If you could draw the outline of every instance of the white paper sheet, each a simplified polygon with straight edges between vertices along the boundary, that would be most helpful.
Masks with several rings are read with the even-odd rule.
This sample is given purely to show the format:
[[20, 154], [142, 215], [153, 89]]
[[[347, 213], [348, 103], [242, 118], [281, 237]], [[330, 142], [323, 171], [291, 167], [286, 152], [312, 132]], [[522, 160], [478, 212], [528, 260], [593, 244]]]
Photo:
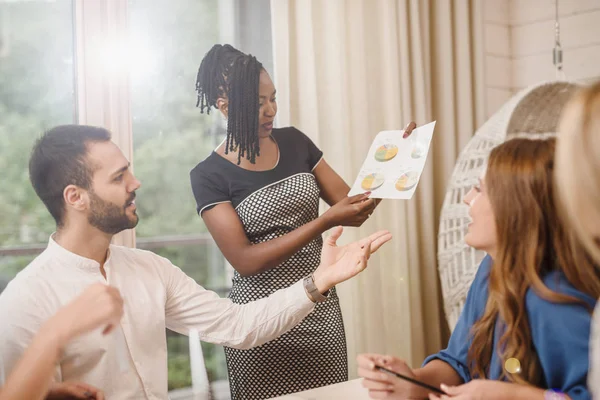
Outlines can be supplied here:
[[416, 189], [427, 158], [436, 121], [434, 121], [425, 125], [415, 128], [409, 138], [403, 139], [404, 130], [384, 131], [377, 134], [367, 154], [366, 158], [350, 192], [349, 196], [371, 191], [371, 198], [406, 199], [411, 199]]

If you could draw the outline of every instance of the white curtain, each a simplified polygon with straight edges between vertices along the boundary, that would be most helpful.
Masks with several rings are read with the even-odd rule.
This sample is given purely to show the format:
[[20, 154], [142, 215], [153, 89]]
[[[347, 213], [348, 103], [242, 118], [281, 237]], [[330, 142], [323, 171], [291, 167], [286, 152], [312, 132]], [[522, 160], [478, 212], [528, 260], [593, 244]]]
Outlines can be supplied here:
[[[128, 38], [128, 25], [127, 2], [112, 0], [99, 0], [93, 1], [75, 0], [74, 7], [76, 27], [76, 46], [78, 113], [78, 124], [101, 126], [111, 131], [113, 140], [120, 148], [131, 162], [133, 149], [131, 121], [129, 73], [127, 63], [123, 61], [126, 57]], [[135, 247], [135, 239], [134, 228], [119, 233], [113, 237], [112, 243], [131, 247]]]
[[428, 354], [439, 351], [447, 334], [441, 304], [436, 262], [436, 239], [439, 214], [447, 182], [459, 152], [482, 121], [481, 74], [479, 7], [476, 1], [460, 0], [271, 0], [275, 77], [279, 103], [278, 126], [294, 125], [310, 136], [324, 152], [326, 161], [351, 185], [376, 134], [381, 130], [402, 129], [413, 119], [419, 125], [438, 120], [426, 168], [414, 197], [411, 201], [385, 200], [361, 229], [346, 229], [343, 239], [349, 241], [379, 229], [389, 229], [394, 236], [393, 241], [373, 257], [368, 269], [358, 278], [339, 286], [348, 343], [351, 378], [356, 376], [355, 356], [361, 352], [377, 352], [398, 355], [417, 367]]

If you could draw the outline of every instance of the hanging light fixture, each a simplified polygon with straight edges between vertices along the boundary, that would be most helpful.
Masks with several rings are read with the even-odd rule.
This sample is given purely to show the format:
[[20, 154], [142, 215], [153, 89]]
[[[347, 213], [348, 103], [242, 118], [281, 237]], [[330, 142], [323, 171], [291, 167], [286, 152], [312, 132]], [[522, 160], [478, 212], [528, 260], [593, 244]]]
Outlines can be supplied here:
[[555, 0], [555, 45], [553, 51], [553, 63], [556, 69], [556, 79], [564, 78], [563, 65], [563, 57], [562, 48], [560, 42], [560, 30], [558, 8], [558, 0]]

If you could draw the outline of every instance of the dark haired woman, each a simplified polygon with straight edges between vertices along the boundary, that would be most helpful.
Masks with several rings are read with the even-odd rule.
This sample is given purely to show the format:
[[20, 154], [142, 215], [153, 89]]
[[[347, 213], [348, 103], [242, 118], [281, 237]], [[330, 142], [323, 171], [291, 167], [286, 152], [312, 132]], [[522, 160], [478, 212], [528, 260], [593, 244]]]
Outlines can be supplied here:
[[[244, 303], [267, 296], [277, 290], [289, 286], [302, 277], [310, 277], [320, 262], [321, 235], [328, 229], [338, 226], [361, 226], [373, 211], [377, 203], [366, 193], [347, 198], [349, 187], [322, 158], [322, 153], [308, 137], [293, 127], [274, 129], [273, 123], [277, 110], [274, 85], [269, 75], [255, 57], [243, 53], [229, 45], [215, 45], [202, 60], [197, 79], [198, 105], [204, 113], [215, 107], [227, 118], [227, 138], [221, 145], [191, 171], [191, 182], [199, 213], [223, 254], [235, 269], [230, 297], [235, 303]], [[339, 301], [334, 287], [327, 297], [314, 299], [318, 303], [314, 312], [295, 328], [278, 339], [251, 350], [225, 349], [232, 399], [263, 399], [345, 381], [348, 377], [346, 341]], [[332, 207], [322, 215], [318, 214], [319, 197]], [[333, 247], [342, 230], [338, 228], [328, 240]]]

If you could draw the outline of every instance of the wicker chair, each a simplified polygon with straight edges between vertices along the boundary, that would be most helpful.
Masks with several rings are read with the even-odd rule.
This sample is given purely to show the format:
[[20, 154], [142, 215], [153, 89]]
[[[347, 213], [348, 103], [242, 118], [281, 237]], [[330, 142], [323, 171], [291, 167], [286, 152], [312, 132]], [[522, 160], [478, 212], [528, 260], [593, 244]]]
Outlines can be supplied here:
[[450, 329], [454, 329], [464, 304], [468, 290], [478, 267], [485, 254], [466, 245], [464, 239], [469, 221], [467, 208], [462, 202], [463, 197], [477, 181], [483, 170], [491, 149], [508, 139], [519, 136], [533, 136], [541, 138], [555, 135], [560, 114], [563, 106], [578, 86], [573, 83], [561, 81], [540, 84], [523, 90], [514, 96], [480, 128], [460, 154], [451, 178], [441, 213], [438, 240], [438, 263], [446, 316]]

